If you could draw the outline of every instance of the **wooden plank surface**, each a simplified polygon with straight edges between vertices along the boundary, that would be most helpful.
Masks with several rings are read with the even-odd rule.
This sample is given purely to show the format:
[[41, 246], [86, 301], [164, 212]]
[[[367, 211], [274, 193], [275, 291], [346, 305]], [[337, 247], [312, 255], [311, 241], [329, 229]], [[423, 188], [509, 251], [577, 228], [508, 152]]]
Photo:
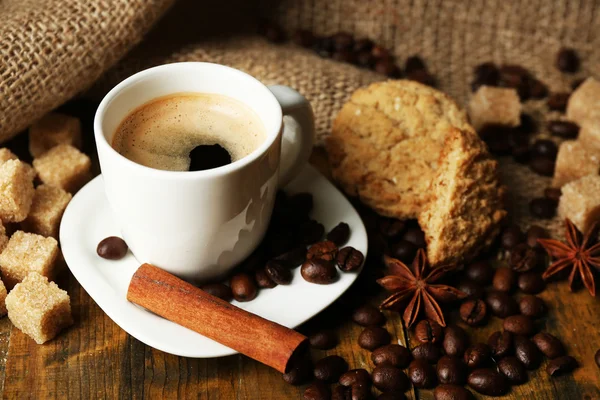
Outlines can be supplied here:
[[[173, 356], [148, 347], [127, 334], [108, 318], [81, 287], [69, 272], [65, 271], [58, 281], [59, 286], [68, 290], [71, 297], [75, 325], [48, 344], [38, 345], [11, 325], [7, 318], [0, 319], [0, 386], [4, 398], [61, 399], [131, 398], [136, 399], [146, 398], [169, 399], [173, 398], [224, 399], [301, 399], [304, 387], [288, 386], [277, 372], [239, 355], [216, 359], [195, 359]], [[600, 399], [600, 369], [594, 364], [594, 353], [600, 346], [600, 303], [585, 291], [570, 294], [565, 282], [550, 283], [541, 296], [549, 307], [548, 317], [539, 322], [542, 328], [562, 339], [571, 355], [582, 365], [573, 374], [551, 379], [545, 372], [545, 363], [536, 371], [530, 374], [530, 382], [512, 389], [504, 399]], [[336, 349], [328, 351], [313, 351], [316, 358], [328, 354], [338, 354], [345, 358], [352, 368], [372, 368], [369, 352], [358, 347], [356, 341], [362, 329], [349, 321], [352, 308], [367, 301], [377, 304], [383, 295], [372, 283], [382, 272], [373, 267], [365, 270], [359, 280], [342, 298], [316, 317], [299, 328], [301, 332], [308, 334], [320, 328], [332, 328], [338, 333], [340, 343]], [[386, 327], [399, 343], [414, 346], [405, 333], [398, 314], [387, 313], [388, 319]], [[491, 332], [501, 328], [501, 320], [492, 317], [486, 327], [468, 330], [473, 338], [485, 341]], [[409, 398], [433, 399], [433, 390], [420, 390], [408, 392]], [[312, 162], [322, 170], [325, 164], [322, 154], [316, 154]], [[457, 313], [454, 309], [449, 318], [456, 321]]]

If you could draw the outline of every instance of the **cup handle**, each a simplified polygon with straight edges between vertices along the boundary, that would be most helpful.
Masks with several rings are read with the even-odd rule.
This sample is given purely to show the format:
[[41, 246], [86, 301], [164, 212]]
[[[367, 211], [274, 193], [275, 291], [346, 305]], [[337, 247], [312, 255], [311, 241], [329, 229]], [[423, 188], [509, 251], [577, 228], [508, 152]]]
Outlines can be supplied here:
[[289, 87], [280, 85], [275, 85], [267, 87], [274, 95], [281, 106], [284, 116], [288, 116], [292, 118], [284, 121], [284, 126], [282, 138], [280, 164], [279, 187], [282, 187], [294, 178], [301, 170], [308, 160], [311, 153], [314, 141], [315, 129], [314, 118], [312, 108], [307, 99], [295, 90]]

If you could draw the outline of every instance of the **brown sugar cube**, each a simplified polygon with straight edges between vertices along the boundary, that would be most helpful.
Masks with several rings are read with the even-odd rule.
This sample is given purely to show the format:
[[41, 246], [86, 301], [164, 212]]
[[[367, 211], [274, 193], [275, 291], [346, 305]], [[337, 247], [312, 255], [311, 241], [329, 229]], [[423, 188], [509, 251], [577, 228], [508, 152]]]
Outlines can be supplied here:
[[596, 117], [590, 118], [584, 121], [579, 134], [578, 139], [581, 143], [583, 147], [589, 150], [600, 154], [600, 117]]
[[48, 237], [49, 236], [56, 238], [58, 237], [58, 231], [63, 212], [72, 198], [71, 194], [57, 187], [49, 185], [43, 184], [35, 188], [35, 193], [29, 214], [22, 224], [24, 230]]
[[585, 148], [579, 141], [572, 140], [570, 141], [565, 141], [560, 145], [557, 157], [553, 183], [553, 187], [561, 187], [567, 183], [573, 181], [590, 174], [598, 174], [600, 171], [600, 153], [596, 153]]
[[562, 187], [562, 194], [560, 200], [558, 209], [559, 215], [563, 218], [569, 218], [582, 232], [586, 232], [591, 227], [594, 222], [600, 220], [600, 175], [589, 175], [569, 183]]
[[569, 99], [566, 112], [568, 119], [578, 123], [581, 127], [585, 120], [596, 117], [600, 117], [600, 82], [591, 77], [583, 82], [571, 95]]
[[36, 343], [41, 344], [53, 339], [60, 331], [73, 323], [69, 296], [66, 291], [62, 290], [53, 282], [49, 282], [47, 278], [37, 273], [31, 272], [6, 296], [6, 306], [9, 318], [14, 325], [24, 333], [31, 337]]
[[71, 145], [62, 144], [54, 147], [33, 161], [33, 165], [43, 183], [59, 187], [69, 192], [75, 192], [88, 180], [91, 164], [90, 158]]
[[0, 316], [4, 316], [7, 312], [6, 305], [5, 301], [7, 296], [7, 290], [3, 282], [0, 279]]
[[9, 239], [6, 231], [6, 227], [2, 223], [0, 220], [0, 253], [2, 252], [8, 242]]
[[32, 168], [27, 164], [18, 160], [9, 160], [0, 165], [0, 219], [4, 222], [19, 222], [24, 220], [29, 212], [33, 198], [34, 192], [33, 180], [34, 176]]
[[55, 263], [58, 253], [58, 248], [57, 241], [51, 237], [46, 238], [36, 234], [17, 231], [10, 238], [7, 245], [0, 255], [0, 268], [3, 281], [9, 289], [13, 287], [20, 282], [31, 272], [35, 272], [51, 279], [55, 276], [54, 269]]
[[49, 113], [33, 124], [29, 129], [29, 149], [30, 153], [34, 158], [38, 157], [50, 149], [60, 144], [67, 144], [79, 148], [81, 147], [81, 125], [79, 119], [74, 117], [58, 113]]
[[481, 86], [474, 94], [469, 102], [468, 113], [474, 128], [478, 131], [486, 125], [500, 125], [514, 127], [520, 124], [521, 103], [517, 91], [511, 88], [504, 88], [485, 86]]
[[6, 161], [11, 160], [18, 160], [18, 158], [12, 151], [7, 148], [0, 148], [0, 165], [5, 163]]

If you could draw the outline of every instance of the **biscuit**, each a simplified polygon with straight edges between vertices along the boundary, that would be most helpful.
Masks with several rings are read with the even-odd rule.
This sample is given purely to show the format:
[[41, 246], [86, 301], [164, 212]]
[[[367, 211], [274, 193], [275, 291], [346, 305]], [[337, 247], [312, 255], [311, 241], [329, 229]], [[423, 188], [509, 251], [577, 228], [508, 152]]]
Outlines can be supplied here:
[[427, 190], [434, 176], [446, 134], [453, 127], [465, 131], [474, 132], [468, 121], [466, 113], [448, 96], [430, 87], [408, 80], [391, 80], [370, 85], [355, 92], [336, 117], [330, 137], [325, 141], [333, 177], [347, 194], [359, 197], [364, 203], [385, 216], [400, 218], [416, 218], [423, 207], [430, 199], [431, 193]]

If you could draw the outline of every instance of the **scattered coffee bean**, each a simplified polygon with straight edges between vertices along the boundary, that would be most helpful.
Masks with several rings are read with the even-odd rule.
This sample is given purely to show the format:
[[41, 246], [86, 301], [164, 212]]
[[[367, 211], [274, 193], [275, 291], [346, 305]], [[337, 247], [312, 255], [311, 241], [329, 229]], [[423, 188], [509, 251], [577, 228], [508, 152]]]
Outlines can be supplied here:
[[600, 348], [595, 354], [594, 358], [596, 363], [599, 368], [600, 366]]
[[337, 277], [337, 270], [332, 262], [320, 259], [313, 259], [311, 260], [307, 260], [302, 264], [301, 271], [302, 276], [307, 282], [318, 284], [329, 284], [334, 282]]
[[405, 392], [410, 386], [410, 382], [404, 372], [398, 368], [387, 365], [377, 365], [372, 372], [372, 382], [375, 387], [383, 392]]
[[296, 247], [291, 250], [277, 256], [275, 259], [283, 263], [286, 267], [290, 268], [294, 268], [300, 266], [306, 259], [307, 250], [305, 246], [301, 245]]
[[399, 78], [401, 75], [401, 71], [394, 63], [392, 59], [388, 58], [377, 60], [374, 67], [374, 71], [378, 73], [386, 76], [392, 78]]
[[292, 274], [289, 268], [285, 267], [282, 262], [274, 259], [267, 262], [265, 269], [266, 273], [272, 281], [279, 285], [288, 285], [292, 280]]
[[365, 68], [372, 68], [376, 60], [375, 59], [372, 54], [370, 50], [364, 50], [366, 51], [361, 51], [357, 53], [356, 61], [357, 65], [358, 65]]
[[[510, 225], [503, 230], [501, 237], [501, 242], [503, 249], [510, 250], [523, 241], [523, 233], [518, 225]], [[484, 283], [490, 283], [488, 282], [481, 282]]]
[[321, 359], [316, 363], [313, 371], [315, 378], [319, 380], [324, 382], [329, 383], [337, 382], [343, 373], [344, 374], [348, 369], [348, 365], [346, 361], [341, 357], [336, 355], [331, 355], [325, 357]]
[[304, 357], [293, 363], [288, 372], [283, 375], [283, 380], [287, 383], [295, 386], [304, 384], [311, 380], [313, 373], [312, 364], [309, 357]]
[[413, 358], [418, 359], [422, 359], [428, 362], [433, 364], [437, 362], [437, 360], [442, 356], [441, 350], [438, 346], [432, 343], [424, 343], [419, 345], [412, 349], [411, 353]]
[[550, 158], [537, 156], [530, 159], [529, 164], [530, 169], [540, 175], [549, 177], [553, 176], [555, 167], [555, 160]]
[[420, 83], [424, 85], [430, 86], [434, 87], [436, 82], [435, 77], [426, 70], [420, 69], [422, 70], [416, 70], [406, 74], [406, 78]]
[[379, 218], [379, 225], [378, 223], [379, 232], [384, 236], [389, 239], [398, 238], [404, 231], [405, 225], [404, 221], [392, 218], [384, 218]]
[[513, 270], [520, 272], [524, 272], [529, 271], [535, 268], [538, 264], [538, 256], [535, 250], [530, 246], [526, 244], [522, 243], [514, 247], [511, 251], [508, 259], [508, 263]]
[[486, 304], [482, 300], [478, 299], [473, 299], [463, 302], [460, 308], [460, 316], [463, 321], [469, 325], [474, 326], [482, 323], [485, 319], [487, 311]]
[[302, 47], [309, 48], [314, 45], [315, 39], [314, 35], [311, 31], [307, 30], [297, 30], [292, 37], [293, 44], [294, 43]]
[[571, 88], [574, 92], [585, 80], [585, 78], [581, 78], [579, 79], [575, 79], [571, 84]]
[[324, 233], [324, 226], [318, 222], [313, 220], [308, 220], [300, 225], [298, 229], [299, 240], [304, 244], [308, 245], [314, 243], [318, 241], [323, 237]]
[[288, 198], [287, 202], [293, 213], [296, 213], [304, 215], [308, 215], [312, 209], [314, 205], [313, 197], [311, 193], [307, 192], [303, 192], [292, 195]]
[[562, 343], [559, 339], [552, 335], [546, 332], [542, 332], [535, 335], [532, 339], [533, 342], [537, 347], [544, 355], [550, 359], [554, 359], [565, 355], [565, 351], [564, 347]]
[[499, 267], [495, 272], [492, 284], [495, 290], [503, 292], [509, 292], [513, 289], [516, 282], [517, 275], [511, 268], [505, 267]]
[[278, 285], [271, 279], [267, 273], [265, 268], [262, 268], [257, 270], [256, 269], [254, 277], [257, 284], [259, 288], [272, 288]]
[[553, 120], [548, 123], [548, 129], [553, 135], [567, 139], [574, 139], [578, 137], [579, 131], [579, 126], [575, 123], [568, 121], [557, 120]]
[[315, 259], [320, 259], [328, 261], [333, 261], [336, 257], [338, 250], [337, 246], [331, 241], [327, 240], [313, 244], [309, 247], [306, 255], [306, 259], [310, 260]]
[[381, 365], [385, 364], [401, 368], [405, 368], [410, 362], [412, 358], [411, 352], [405, 347], [397, 344], [391, 344], [380, 347], [373, 351], [371, 355], [371, 359], [375, 365]]
[[331, 400], [331, 392], [330, 387], [322, 382], [315, 382], [308, 386], [305, 390], [303, 395], [305, 400]]
[[395, 258], [407, 264], [411, 263], [415, 257], [418, 247], [412, 243], [405, 240], [401, 240], [392, 246], [391, 251], [391, 255]]
[[471, 369], [480, 368], [486, 365], [491, 359], [491, 351], [490, 346], [484, 343], [478, 343], [466, 349], [464, 356], [464, 360], [466, 365]]
[[513, 64], [505, 64], [500, 67], [500, 79], [505, 86], [511, 87], [515, 88], [519, 86], [523, 80], [528, 78], [530, 75], [529, 71], [523, 67], [519, 65]]
[[518, 312], [518, 305], [515, 299], [506, 292], [495, 291], [491, 291], [487, 293], [485, 300], [488, 307], [491, 312], [498, 317], [505, 318]]
[[541, 316], [545, 313], [546, 309], [545, 305], [542, 299], [533, 295], [526, 295], [521, 298], [519, 302], [519, 307], [521, 314], [525, 315], [532, 318], [537, 318]]
[[357, 52], [362, 52], [366, 51], [370, 52], [374, 45], [373, 41], [367, 38], [363, 38], [356, 40], [354, 43], [353, 51], [359, 53]]
[[456, 288], [464, 293], [468, 295], [467, 299], [478, 299], [483, 297], [484, 293], [483, 286], [479, 283], [477, 283], [469, 279], [462, 279], [458, 284]]
[[533, 342], [526, 337], [522, 336], [514, 336], [513, 339], [514, 344], [515, 356], [524, 364], [527, 369], [532, 370], [538, 368], [542, 360], [542, 354]]
[[353, 36], [349, 33], [345, 32], [338, 32], [332, 36], [333, 43], [334, 45], [334, 49], [339, 51], [344, 50], [348, 50], [354, 47], [354, 40]]
[[547, 104], [550, 110], [564, 112], [566, 108], [570, 95], [570, 93], [552, 93], [547, 100]]
[[445, 327], [444, 335], [444, 339], [442, 344], [446, 354], [452, 356], [462, 357], [465, 351], [468, 346], [468, 337], [466, 333], [463, 329], [455, 325]]
[[575, 50], [568, 48], [563, 48], [557, 53], [556, 63], [556, 67], [562, 72], [568, 73], [572, 73], [576, 72], [579, 68], [580, 63], [579, 58]]
[[435, 368], [426, 361], [422, 359], [414, 359], [410, 364], [408, 368], [408, 376], [410, 380], [416, 388], [431, 388], [435, 386], [437, 382], [436, 377], [436, 373]]
[[511, 152], [513, 157], [515, 161], [521, 164], [525, 164], [529, 163], [531, 156], [530, 149], [528, 145], [521, 145], [523, 146], [514, 147]]
[[417, 340], [421, 343], [437, 343], [442, 341], [443, 335], [443, 329], [437, 322], [429, 320], [421, 320], [415, 327], [414, 333]]
[[418, 70], [427, 70], [427, 68], [424, 62], [419, 56], [415, 55], [414, 56], [408, 57], [405, 63], [405, 72], [407, 73], [411, 73]]
[[512, 352], [513, 348], [513, 337], [511, 333], [506, 331], [501, 332], [497, 331], [490, 336], [488, 340], [488, 344], [491, 350], [492, 356], [498, 359], [504, 357], [508, 355]]
[[524, 383], [527, 381], [527, 372], [524, 366], [516, 357], [512, 356], [508, 356], [498, 361], [498, 370], [511, 384], [516, 385]]
[[359, 325], [364, 326], [379, 325], [383, 325], [386, 321], [385, 317], [381, 311], [377, 308], [371, 305], [365, 305], [356, 309], [352, 315], [352, 320]]
[[549, 219], [553, 218], [556, 214], [557, 203], [547, 198], [535, 198], [530, 201], [529, 208], [531, 214], [535, 217], [542, 219]]
[[258, 292], [257, 287], [251, 277], [245, 273], [240, 273], [231, 277], [230, 282], [230, 286], [234, 299], [240, 302], [245, 302], [253, 300], [257, 295]]
[[477, 66], [474, 71], [475, 78], [471, 85], [472, 90], [475, 91], [479, 89], [479, 87], [484, 85], [489, 86], [497, 86], [500, 78], [500, 74], [496, 66], [492, 63], [488, 62], [489, 63], [484, 63]]
[[468, 385], [473, 389], [479, 393], [490, 396], [500, 396], [508, 392], [510, 387], [503, 375], [492, 369], [483, 368], [481, 369], [477, 369], [471, 372], [468, 377]]
[[222, 283], [212, 283], [210, 284], [206, 284], [200, 287], [200, 289], [214, 296], [226, 301], [230, 301], [233, 297], [232, 291], [230, 287]]
[[364, 369], [355, 369], [348, 371], [341, 376], [339, 380], [340, 385], [347, 386], [352, 386], [356, 384], [370, 384], [371, 378], [369, 373]]
[[537, 79], [533, 78], [529, 80], [529, 88], [531, 97], [535, 99], [541, 99], [547, 96], [549, 91], [548, 92], [548, 87], [542, 82]]
[[379, 326], [367, 326], [361, 333], [358, 338], [358, 343], [361, 348], [366, 349], [372, 351], [382, 346], [390, 343], [391, 339], [389, 332], [385, 329]]
[[544, 139], [538, 139], [533, 143], [532, 147], [532, 151], [534, 156], [544, 157], [552, 159], [555, 159], [558, 151], [558, 147], [552, 140]]
[[466, 367], [462, 359], [455, 357], [446, 355], [446, 356], [441, 357], [437, 364], [437, 376], [440, 383], [445, 384], [454, 384], [463, 385], [466, 381]]
[[526, 272], [519, 275], [517, 283], [520, 290], [525, 293], [530, 294], [537, 294], [542, 292], [545, 288], [545, 282], [543, 279], [541, 274], [536, 272], [530, 271], [531, 272]]
[[352, 247], [346, 247], [341, 249], [338, 253], [336, 257], [336, 263], [339, 269], [345, 272], [355, 271], [360, 268], [364, 260], [364, 255], [359, 251]]
[[547, 373], [551, 376], [559, 376], [563, 374], [568, 373], [574, 370], [578, 365], [576, 359], [571, 356], [564, 356], [557, 358], [550, 361], [549, 362], [546, 369]]
[[390, 392], [386, 393], [381, 393], [377, 398], [377, 400], [406, 400], [407, 398], [405, 394], [401, 392]]
[[532, 321], [528, 316], [522, 315], [515, 315], [507, 317], [504, 321], [503, 326], [504, 330], [512, 333], [518, 335], [531, 336], [534, 332], [534, 325]]
[[334, 348], [338, 343], [337, 335], [333, 331], [329, 330], [324, 330], [309, 336], [309, 343], [313, 348], [325, 350]]
[[420, 248], [425, 248], [426, 244], [424, 232], [418, 227], [414, 227], [406, 230], [402, 238], [407, 241], [412, 243], [416, 246]]
[[340, 386], [336, 386], [332, 391], [331, 396], [331, 400], [352, 400], [352, 388], [350, 387]]
[[355, 64], [357, 59], [356, 54], [350, 51], [346, 50], [337, 50], [332, 54], [332, 59], [336, 61], [346, 63]]
[[118, 260], [123, 258], [127, 254], [128, 248], [127, 244], [122, 238], [114, 236], [110, 236], [100, 241], [97, 247], [97, 253], [100, 257], [111, 260]]
[[449, 384], [443, 384], [436, 387], [434, 391], [434, 400], [469, 400], [473, 399], [473, 395], [467, 389], [462, 386]]
[[327, 240], [333, 242], [335, 245], [340, 246], [347, 242], [350, 235], [350, 231], [348, 223], [340, 222], [337, 226], [332, 229], [327, 235]]
[[370, 384], [365, 384], [359, 383], [350, 387], [351, 395], [347, 400], [372, 400], [372, 394]]
[[484, 261], [473, 263], [467, 266], [465, 272], [467, 278], [482, 285], [486, 285], [490, 283], [493, 279], [494, 271], [488, 263]]
[[559, 188], [549, 187], [544, 190], [544, 197], [545, 197], [558, 203], [559, 202], [562, 195], [562, 190]]
[[[538, 243], [538, 239], [545, 239], [549, 238], [549, 234], [548, 234], [547, 230], [540, 226], [536, 225], [531, 225], [527, 232], [527, 244], [532, 248], [537, 250], [541, 250], [542, 246]], [[547, 194], [546, 195], [547, 198], [551, 198]], [[537, 260], [535, 264], [537, 265]]]

